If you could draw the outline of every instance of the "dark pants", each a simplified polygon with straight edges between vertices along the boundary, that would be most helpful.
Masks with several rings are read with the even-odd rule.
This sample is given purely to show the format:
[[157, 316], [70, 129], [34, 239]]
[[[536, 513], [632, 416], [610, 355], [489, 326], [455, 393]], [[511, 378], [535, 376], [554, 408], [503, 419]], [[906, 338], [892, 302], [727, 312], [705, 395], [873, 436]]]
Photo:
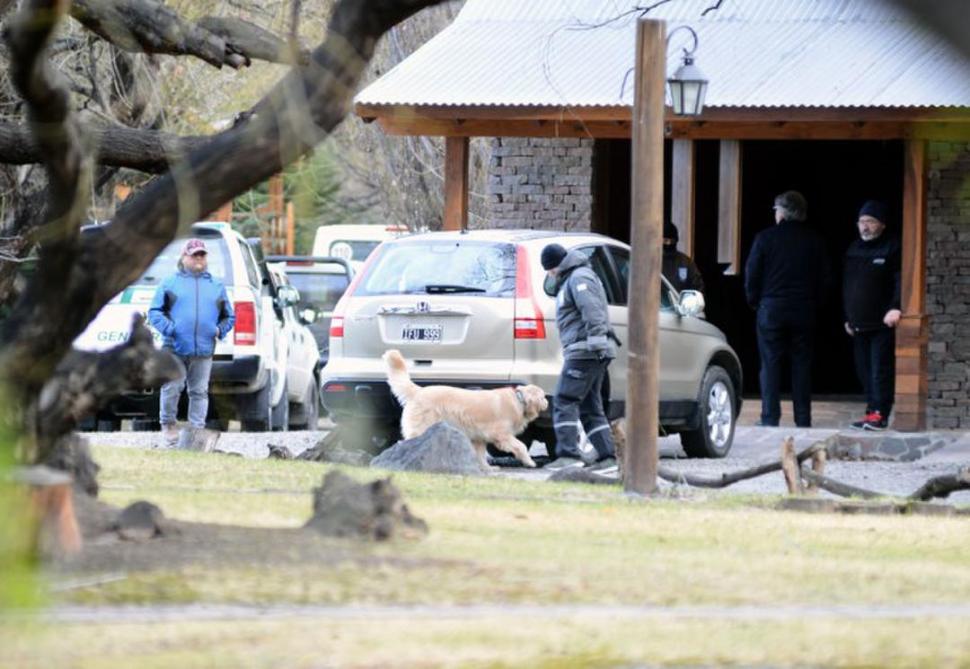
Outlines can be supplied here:
[[780, 402], [780, 389], [784, 363], [790, 359], [793, 411], [796, 426], [811, 427], [811, 369], [813, 354], [814, 309], [809, 307], [801, 308], [777, 307], [762, 304], [757, 312], [757, 336], [761, 362], [760, 377], [762, 400], [761, 422], [765, 425], [778, 425], [781, 413]]
[[879, 411], [883, 417], [888, 418], [894, 402], [894, 361], [895, 331], [889, 327], [871, 331], [856, 332], [853, 338], [856, 369], [865, 393], [868, 411]]
[[553, 456], [580, 458], [577, 421], [581, 421], [584, 429], [599, 458], [614, 457], [615, 453], [609, 422], [605, 415], [602, 397], [602, 389], [610, 359], [600, 360], [566, 360], [556, 387], [553, 403], [553, 418], [556, 441], [555, 453], [549, 452]]

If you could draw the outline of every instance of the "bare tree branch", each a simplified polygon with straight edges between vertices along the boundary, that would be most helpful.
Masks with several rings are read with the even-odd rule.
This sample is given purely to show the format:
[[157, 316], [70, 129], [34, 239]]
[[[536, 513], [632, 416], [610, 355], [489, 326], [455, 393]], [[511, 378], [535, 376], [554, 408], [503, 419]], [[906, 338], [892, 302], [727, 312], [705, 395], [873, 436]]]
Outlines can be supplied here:
[[[288, 42], [281, 39], [271, 32], [253, 24], [236, 18], [211, 16], [202, 18], [197, 22], [199, 26], [224, 39], [229, 47], [248, 58], [280, 63], [293, 63], [292, 52]], [[310, 50], [298, 47], [296, 51], [298, 63], [305, 64], [309, 62]]]
[[[74, 0], [70, 14], [90, 30], [124, 51], [176, 55], [189, 55], [197, 57], [218, 68], [227, 65], [236, 69], [249, 65], [253, 59], [282, 63], [292, 63], [291, 53], [286, 41], [258, 26], [242, 19], [225, 17], [206, 17], [194, 23], [186, 20], [157, 0]], [[307, 62], [310, 53], [305, 50], [299, 50], [300, 62]]]
[[246, 60], [229, 51], [224, 40], [208, 31], [182, 19], [176, 12], [154, 0], [74, 0], [71, 5], [71, 15], [90, 30], [109, 42], [126, 51], [178, 55], [193, 55], [216, 67], [221, 67], [225, 64], [239, 68]]
[[[154, 130], [129, 128], [121, 125], [88, 124], [82, 127], [83, 134], [88, 137], [96, 152], [95, 160], [97, 164], [116, 167], [124, 167], [150, 173], [162, 173], [169, 169], [171, 161], [205, 144], [210, 138], [202, 136], [182, 137]], [[25, 125], [0, 122], [0, 163], [11, 164], [27, 164], [44, 162], [44, 151]]]

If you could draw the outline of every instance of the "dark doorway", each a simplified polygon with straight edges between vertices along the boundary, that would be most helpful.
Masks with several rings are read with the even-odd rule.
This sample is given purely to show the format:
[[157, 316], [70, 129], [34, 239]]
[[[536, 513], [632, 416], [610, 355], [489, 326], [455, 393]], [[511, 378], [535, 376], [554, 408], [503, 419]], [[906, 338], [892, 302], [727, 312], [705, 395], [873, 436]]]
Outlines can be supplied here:
[[[819, 320], [812, 392], [836, 398], [856, 396], [862, 391], [854, 373], [851, 341], [842, 328], [843, 318], [841, 300], [842, 258], [847, 246], [858, 235], [854, 225], [859, 207], [867, 199], [883, 199], [897, 216], [893, 224], [898, 234], [902, 202], [903, 146], [899, 141], [744, 141], [742, 151], [741, 267], [735, 275], [723, 275], [724, 266], [717, 264], [717, 217], [719, 141], [697, 141], [695, 161], [695, 259], [705, 278], [708, 319], [724, 331], [740, 358], [745, 373], [744, 394], [757, 396], [759, 360], [755, 336], [754, 312], [745, 303], [743, 287], [743, 266], [757, 232], [774, 224], [772, 208], [774, 195], [789, 189], [802, 191], [809, 203], [809, 221], [817, 226], [826, 241], [832, 268], [831, 289]], [[596, 140], [593, 161], [593, 230], [629, 241], [631, 148], [630, 140]], [[670, 150], [668, 142], [665, 161], [665, 216], [669, 216]]]

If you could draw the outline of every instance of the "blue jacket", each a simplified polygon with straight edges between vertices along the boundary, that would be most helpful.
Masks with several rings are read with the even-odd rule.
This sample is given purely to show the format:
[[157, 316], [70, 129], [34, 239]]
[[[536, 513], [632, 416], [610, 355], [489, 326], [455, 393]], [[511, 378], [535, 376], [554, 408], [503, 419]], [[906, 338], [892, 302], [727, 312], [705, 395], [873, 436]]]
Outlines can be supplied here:
[[224, 286], [206, 271], [196, 275], [184, 270], [180, 270], [164, 280], [157, 290], [148, 314], [150, 324], [164, 336], [164, 347], [181, 356], [213, 356], [216, 340], [224, 338], [234, 325], [235, 317]]

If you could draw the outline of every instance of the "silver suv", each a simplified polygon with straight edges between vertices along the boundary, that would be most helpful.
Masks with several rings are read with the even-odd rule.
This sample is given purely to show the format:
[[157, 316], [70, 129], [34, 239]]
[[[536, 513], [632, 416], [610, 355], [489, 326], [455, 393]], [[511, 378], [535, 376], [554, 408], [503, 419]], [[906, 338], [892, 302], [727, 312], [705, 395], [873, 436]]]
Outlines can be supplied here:
[[[330, 331], [330, 359], [321, 376], [321, 398], [337, 423], [353, 423], [347, 434], [366, 432], [379, 438], [393, 438], [401, 409], [388, 390], [381, 355], [389, 348], [399, 349], [408, 361], [412, 378], [419, 384], [445, 384], [473, 388], [491, 388], [532, 382], [552, 396], [563, 363], [555, 318], [554, 286], [540, 265], [540, 252], [553, 241], [584, 253], [606, 289], [612, 326], [622, 343], [627, 341], [629, 246], [598, 234], [520, 230], [427, 233], [384, 242], [370, 257], [334, 309]], [[730, 449], [741, 404], [741, 364], [721, 331], [700, 317], [704, 297], [690, 290], [680, 295], [663, 279], [659, 327], [660, 361], [660, 424], [664, 433], [679, 433], [684, 450], [692, 457], [723, 457]], [[620, 348], [603, 389], [610, 419], [624, 415], [627, 366], [624, 349]], [[550, 414], [540, 416], [528, 429], [523, 442], [534, 438], [549, 444], [554, 438]]]

